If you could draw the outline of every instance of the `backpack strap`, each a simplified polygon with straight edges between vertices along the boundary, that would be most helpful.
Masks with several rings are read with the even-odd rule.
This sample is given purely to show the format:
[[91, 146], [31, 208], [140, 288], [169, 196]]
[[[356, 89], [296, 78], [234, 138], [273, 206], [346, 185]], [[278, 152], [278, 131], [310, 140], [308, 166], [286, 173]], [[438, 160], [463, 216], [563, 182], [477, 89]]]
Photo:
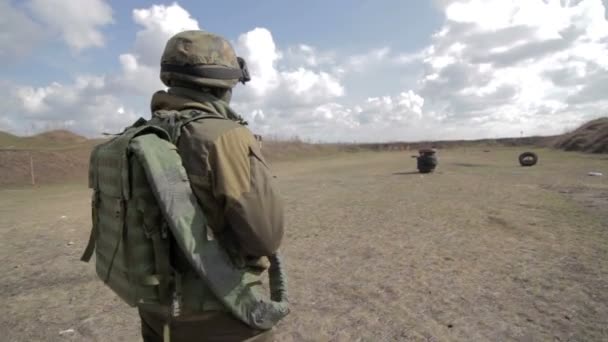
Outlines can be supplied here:
[[171, 138], [171, 142], [176, 145], [181, 135], [181, 131], [182, 127], [194, 121], [205, 119], [210, 119], [231, 120], [216, 114], [209, 113], [194, 109], [187, 109], [182, 111], [166, 110], [160, 110], [153, 113], [152, 118], [149, 122], [150, 125], [158, 126], [168, 132]]
[[95, 248], [95, 243], [98, 232], [97, 217], [95, 208], [99, 200], [98, 197], [98, 192], [94, 191], [91, 202], [91, 211], [92, 219], [93, 223], [88, 242], [82, 255], [80, 260], [85, 262], [89, 262], [94, 252]]
[[87, 245], [80, 260], [85, 262], [89, 262], [95, 250], [95, 241], [97, 236], [98, 230], [96, 213], [97, 213], [96, 207], [99, 200], [98, 191], [98, 179], [96, 171], [98, 167], [97, 162], [98, 161], [97, 152], [104, 144], [100, 144], [94, 147], [90, 155], [88, 175], [88, 187], [94, 190], [91, 201], [92, 227]]

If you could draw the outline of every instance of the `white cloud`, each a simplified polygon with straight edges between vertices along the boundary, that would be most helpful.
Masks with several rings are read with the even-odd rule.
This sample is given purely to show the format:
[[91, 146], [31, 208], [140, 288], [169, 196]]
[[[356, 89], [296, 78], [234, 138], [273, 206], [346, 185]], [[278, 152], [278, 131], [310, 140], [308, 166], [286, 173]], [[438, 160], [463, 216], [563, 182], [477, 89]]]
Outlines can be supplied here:
[[364, 71], [370, 67], [370, 65], [376, 64], [385, 61], [389, 55], [392, 50], [388, 47], [382, 47], [384, 48], [374, 49], [364, 54], [355, 55], [348, 58], [344, 66], [348, 71], [353, 71], [360, 72]]
[[37, 117], [41, 114], [45, 116], [49, 114], [56, 115], [62, 115], [56, 108], [61, 107], [71, 106], [78, 103], [84, 94], [95, 93], [104, 88], [105, 82], [104, 77], [86, 76], [79, 76], [71, 86], [65, 86], [59, 83], [55, 82], [48, 86], [35, 88], [27, 86], [16, 88], [16, 96], [21, 102], [26, 114], [32, 117]]
[[[324, 51], [310, 44], [298, 42], [288, 46], [277, 46], [269, 29], [255, 28], [238, 36], [234, 44], [237, 52], [247, 60], [253, 81], [234, 90], [234, 108], [247, 118], [256, 133], [309, 138], [315, 140], [336, 141], [410, 140], [518, 136], [522, 130], [527, 134], [552, 134], [605, 112], [608, 106], [604, 91], [608, 88], [608, 23], [605, 16], [606, 8], [601, 0], [435, 0], [445, 12], [446, 21], [432, 37], [429, 45], [419, 51], [398, 51], [392, 46], [381, 46], [354, 54], [344, 54], [338, 50]], [[133, 21], [140, 26], [131, 49], [118, 57], [121, 69], [118, 73], [101, 76], [80, 77], [69, 83], [53, 83], [45, 87], [17, 87], [9, 101], [0, 101], [3, 107], [14, 106], [22, 118], [38, 124], [53, 121], [72, 123], [90, 133], [121, 128], [135, 118], [134, 107], [146, 117], [149, 95], [164, 87], [158, 78], [160, 55], [166, 40], [175, 33], [187, 29], [199, 29], [199, 23], [183, 8], [175, 3], [133, 10]], [[16, 128], [17, 116], [0, 119], [0, 125]]]
[[248, 83], [248, 88], [252, 89], [256, 96], [263, 96], [279, 87], [279, 73], [276, 67], [277, 61], [281, 58], [281, 54], [277, 49], [271, 34], [267, 29], [260, 28], [256, 28], [239, 36], [236, 48], [238, 52], [246, 59], [252, 78], [251, 82]]
[[167, 40], [175, 34], [185, 30], [195, 30], [200, 29], [197, 21], [183, 8], [177, 2], [168, 6], [164, 5], [154, 5], [149, 8], [139, 9], [134, 9], [132, 13], [132, 20], [142, 28], [137, 32], [132, 50], [119, 56], [122, 73], [113, 76], [110, 80], [111, 87], [117, 91], [126, 92], [143, 96], [150, 96], [154, 91], [165, 88], [159, 78], [159, 71], [161, 55]]
[[358, 116], [361, 123], [374, 123], [401, 124], [410, 122], [422, 118], [422, 109], [425, 101], [422, 97], [410, 90], [411, 91], [403, 92], [397, 96], [393, 97], [388, 96], [378, 97], [372, 97], [367, 99], [366, 103], [360, 106], [358, 112]]
[[343, 127], [351, 127], [355, 124], [351, 116], [351, 110], [333, 101], [346, 95], [338, 74], [333, 69], [334, 64], [330, 54], [318, 54], [314, 47], [306, 45], [299, 45], [287, 48], [285, 53], [278, 49], [270, 31], [264, 28], [256, 28], [239, 36], [236, 45], [237, 52], [246, 59], [253, 80], [244, 86], [240, 86], [235, 90], [233, 104], [249, 121], [253, 130], [263, 134], [277, 134], [284, 137], [300, 135], [312, 138], [320, 138], [324, 133], [329, 133], [338, 126]]
[[100, 28], [113, 22], [112, 15], [112, 8], [103, 0], [30, 0], [28, 6], [35, 16], [45, 23], [48, 27], [60, 33], [69, 47], [76, 51], [91, 47], [104, 47], [105, 40]]
[[161, 54], [167, 40], [172, 36], [179, 32], [186, 30], [196, 30], [200, 29], [197, 20], [193, 18], [187, 11], [175, 2], [168, 6], [164, 5], [154, 5], [150, 8], [133, 10], [133, 21], [144, 28], [137, 32], [133, 53], [140, 63], [149, 66], [157, 67], [160, 63]]
[[405, 65], [421, 61], [423, 59], [424, 55], [424, 51], [418, 51], [420, 52], [410, 53], [404, 53], [400, 54], [393, 59], [397, 64], [400, 64]]
[[[286, 109], [302, 105], [315, 106], [345, 95], [345, 90], [339, 79], [338, 75], [329, 70], [316, 71], [304, 65], [283, 70], [279, 69], [278, 64], [282, 59], [283, 53], [277, 48], [270, 31], [264, 28], [256, 28], [239, 36], [236, 46], [237, 52], [245, 58], [249, 67], [252, 79], [246, 86], [235, 91], [235, 100], [248, 104], [248, 108], [271, 107]], [[315, 60], [314, 48], [306, 46], [304, 50], [308, 53], [308, 60]]]
[[[373, 49], [368, 52], [354, 55], [345, 58], [339, 63], [335, 52], [318, 51], [314, 46], [300, 44], [288, 48], [284, 52], [278, 49], [269, 30], [262, 28], [257, 28], [240, 36], [237, 45], [238, 52], [247, 60], [252, 72], [252, 82], [235, 90], [235, 108], [243, 113], [250, 123], [253, 130], [260, 133], [286, 137], [297, 136], [324, 141], [341, 141], [353, 138], [364, 139], [366, 130], [407, 126], [411, 120], [418, 121], [422, 119], [424, 99], [412, 90], [404, 90], [392, 96], [356, 100], [349, 104], [342, 103], [349, 94], [343, 78], [355, 74], [361, 74], [370, 85], [369, 75], [385, 67], [404, 66], [421, 60], [423, 54], [392, 54], [389, 47]], [[381, 135], [374, 135], [376, 139], [394, 138]]]
[[97, 136], [106, 131], [113, 132], [120, 130], [127, 123], [134, 121], [136, 116], [133, 111], [125, 109], [120, 98], [107, 92], [105, 78], [96, 76], [80, 76], [70, 84], [53, 83], [45, 87], [17, 86], [13, 88], [13, 98], [16, 103], [17, 110], [8, 112], [6, 119], [17, 132], [23, 133], [32, 129], [37, 130], [55, 127], [69, 128], [88, 135]]
[[[148, 96], [154, 91], [165, 88], [159, 78], [159, 66], [153, 66], [140, 63], [139, 59], [134, 54], [128, 53], [119, 55], [119, 61], [122, 68], [121, 73], [111, 76], [109, 80], [109, 87], [113, 89], [116, 93], [124, 92], [143, 96]], [[156, 62], [160, 65], [160, 60]]]
[[313, 46], [305, 44], [300, 44], [288, 47], [284, 53], [283, 63], [286, 67], [301, 66], [305, 66], [310, 68], [337, 67], [336, 57], [336, 53], [332, 51], [320, 51]]
[[504, 1], [500, 0], [471, 0], [467, 1], [452, 1], [444, 3], [447, 20], [442, 29], [434, 36], [432, 44], [426, 51], [424, 76], [421, 81], [420, 93], [426, 99], [426, 111], [443, 113], [445, 127], [457, 122], [474, 124], [487, 129], [485, 136], [508, 135], [521, 129], [538, 133], [559, 133], [560, 129], [548, 123], [567, 117], [580, 122], [596, 115], [599, 110], [585, 112], [575, 99], [587, 105], [594, 103], [600, 111], [607, 108], [603, 102], [603, 93], [590, 91], [590, 80], [595, 80], [594, 89], [607, 88], [608, 24], [604, 15], [605, 9], [600, 0], [557, 1], [523, 0]]
[[[302, 135], [332, 139], [336, 137], [366, 139], [377, 133], [384, 139], [424, 139], [517, 136], [522, 130], [529, 134], [551, 134], [561, 132], [565, 123], [576, 124], [601, 114], [608, 108], [604, 93], [608, 86], [608, 23], [605, 17], [605, 8], [600, 0], [555, 1], [523, 0], [504, 1], [500, 0], [445, 1], [446, 23], [433, 37], [431, 45], [417, 53], [394, 53], [389, 46], [346, 58], [339, 67], [333, 65], [327, 72], [345, 92], [309, 103], [296, 101], [290, 94], [305, 94], [315, 97], [315, 86], [307, 87], [307, 79], [318, 80], [321, 72], [307, 69], [317, 67], [314, 47], [307, 46], [295, 48], [302, 54], [300, 72], [280, 71], [276, 67], [269, 69], [278, 74], [278, 93], [285, 103], [264, 101], [255, 108], [265, 113], [259, 130], [298, 132]], [[398, 95], [369, 96], [365, 101], [348, 98], [350, 105], [340, 104], [335, 100], [347, 97], [351, 83], [353, 72], [365, 75], [364, 83], [384, 65], [390, 66], [394, 75], [398, 73], [399, 65], [415, 65], [422, 61], [424, 70], [415, 88], [397, 91]], [[339, 114], [349, 120], [332, 120]], [[373, 93], [375, 88], [369, 85], [368, 92]], [[285, 75], [291, 75], [284, 84]]]
[[[142, 27], [136, 34], [134, 45], [130, 52], [122, 54], [118, 57], [121, 67], [120, 72], [103, 76], [78, 76], [70, 83], [62, 83], [54, 82], [47, 86], [37, 87], [2, 84], [10, 94], [11, 109], [3, 122], [3, 126], [19, 133], [29, 132], [52, 127], [69, 127], [81, 133], [96, 136], [103, 132], [114, 132], [131, 123], [137, 118], [136, 111], [142, 116], [147, 116], [149, 98], [154, 91], [165, 88], [159, 78], [160, 56], [167, 40], [176, 33], [188, 29], [198, 29], [198, 23], [177, 3], [168, 6], [156, 5], [146, 9], [134, 9], [133, 14], [133, 21]], [[51, 1], [32, 1], [31, 8], [60, 30], [80, 30], [83, 36], [67, 36], [66, 40], [76, 49], [102, 44], [103, 40], [99, 32], [94, 30], [107, 13], [104, 2], [96, 1], [90, 3], [92, 9], [98, 10], [97, 17], [90, 14], [60, 25], [50, 9]], [[74, 2], [66, 1], [61, 4], [64, 13], [71, 13], [84, 5], [82, 1]], [[88, 18], [93, 21], [85, 26], [81, 18]], [[92, 39], [87, 46], [82, 39], [87, 37]]]
[[35, 45], [39, 43], [43, 33], [42, 28], [31, 19], [22, 11], [12, 6], [8, 0], [0, 0], [0, 27], [0, 58], [4, 59], [24, 56], [32, 50]]
[[[262, 28], [256, 28], [239, 36], [235, 44], [237, 51], [246, 58], [252, 75], [252, 82], [235, 90], [236, 108], [242, 110], [254, 127], [267, 132], [280, 128], [281, 132], [314, 136], [322, 140], [322, 134], [332, 134], [338, 128], [345, 132], [359, 125], [359, 115], [354, 108], [335, 102], [347, 94], [341, 79], [342, 75], [332, 53], [319, 52], [315, 47], [302, 44], [287, 48], [287, 61], [282, 58], [286, 54], [277, 47], [269, 30]], [[137, 33], [132, 50], [119, 56], [121, 72], [100, 77], [80, 77], [70, 84], [53, 83], [45, 87], [17, 87], [13, 93], [24, 119], [40, 127], [49, 122], [74, 122], [81, 132], [96, 134], [103, 130], [110, 130], [129, 124], [134, 117], [133, 102], [127, 99], [132, 97], [147, 98], [156, 90], [163, 88], [158, 76], [158, 67], [162, 49], [167, 39], [174, 34], [185, 29], [199, 29], [198, 22], [177, 3], [168, 6], [156, 5], [146, 9], [133, 10], [133, 20], [142, 27]], [[346, 63], [361, 69], [368, 63], [376, 63], [388, 57], [389, 49], [385, 48], [348, 59]], [[398, 115], [405, 115], [407, 104], [400, 103], [403, 99], [396, 99], [395, 108], [402, 110]], [[145, 112], [146, 106], [142, 104], [135, 107]], [[305, 58], [297, 58], [296, 50], [302, 53]]]
[[56, 92], [57, 89], [62, 87], [59, 83], [54, 83], [49, 86], [41, 88], [25, 87], [17, 88], [16, 95], [19, 100], [20, 100], [23, 107], [27, 112], [33, 113], [37, 113], [41, 112], [48, 111], [49, 107], [44, 101], [48, 96]]
[[294, 96], [298, 98], [303, 102], [309, 103], [318, 98], [334, 98], [344, 95], [344, 89], [336, 77], [326, 72], [320, 72], [318, 73], [301, 67], [294, 71], [283, 72], [282, 75], [287, 90]]

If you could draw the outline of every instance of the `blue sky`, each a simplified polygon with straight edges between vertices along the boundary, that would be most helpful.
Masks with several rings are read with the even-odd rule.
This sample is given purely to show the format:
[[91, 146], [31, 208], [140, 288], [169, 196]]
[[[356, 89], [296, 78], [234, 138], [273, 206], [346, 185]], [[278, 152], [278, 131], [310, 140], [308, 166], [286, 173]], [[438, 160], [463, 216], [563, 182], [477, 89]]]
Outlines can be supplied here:
[[[338, 50], [346, 54], [359, 52], [374, 47], [381, 47], [389, 44], [405, 51], [414, 51], [428, 45], [431, 34], [441, 26], [442, 15], [429, 0], [351, 1], [344, 0], [330, 1], [313, 0], [300, 2], [292, 1], [261, 1], [254, 5], [251, 1], [205, 1], [183, 0], [176, 2], [198, 19], [200, 27], [234, 40], [241, 34], [257, 27], [264, 27], [272, 31], [275, 42], [281, 46], [289, 46], [295, 42], [307, 44], [328, 50]], [[102, 29], [107, 39], [107, 46], [83, 51], [75, 54], [65, 48], [65, 44], [57, 37], [48, 37], [40, 43], [42, 48], [25, 59], [15, 60], [4, 70], [10, 77], [26, 81], [30, 84], [42, 85], [55, 81], [66, 81], [73, 75], [81, 73], [102, 73], [120, 68], [116, 55], [129, 50], [138, 27], [132, 20], [132, 9], [145, 8], [161, 2], [157, 1], [115, 1], [108, 1], [113, 11], [113, 22]], [[12, 1], [15, 7], [28, 11], [25, 3], [19, 1]]]
[[90, 136], [117, 130], [139, 116], [149, 116], [148, 105], [151, 92], [164, 88], [158, 79], [158, 58], [167, 38], [183, 29], [202, 29], [224, 35], [249, 62], [255, 79], [245, 87], [236, 87], [233, 106], [250, 120], [253, 131], [287, 137], [295, 135], [317, 141], [344, 141], [407, 140], [496, 137], [526, 134], [557, 134], [580, 123], [605, 114], [608, 104], [599, 90], [608, 87], [608, 25], [604, 0], [493, 0], [277, 1], [210, 1], [0, 0], [0, 45], [0, 55], [5, 62], [0, 68], [0, 87], [4, 96], [0, 101], [0, 129], [26, 135], [50, 128], [67, 128]]

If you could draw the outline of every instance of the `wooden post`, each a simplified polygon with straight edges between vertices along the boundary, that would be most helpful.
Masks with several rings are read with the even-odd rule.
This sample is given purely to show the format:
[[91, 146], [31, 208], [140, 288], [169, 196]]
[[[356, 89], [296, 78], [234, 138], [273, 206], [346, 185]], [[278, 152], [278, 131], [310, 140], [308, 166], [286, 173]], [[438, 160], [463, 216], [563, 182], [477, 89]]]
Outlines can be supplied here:
[[34, 164], [33, 157], [31, 152], [29, 152], [30, 166], [31, 179], [31, 183], [34, 187], [35, 183], [35, 179]]

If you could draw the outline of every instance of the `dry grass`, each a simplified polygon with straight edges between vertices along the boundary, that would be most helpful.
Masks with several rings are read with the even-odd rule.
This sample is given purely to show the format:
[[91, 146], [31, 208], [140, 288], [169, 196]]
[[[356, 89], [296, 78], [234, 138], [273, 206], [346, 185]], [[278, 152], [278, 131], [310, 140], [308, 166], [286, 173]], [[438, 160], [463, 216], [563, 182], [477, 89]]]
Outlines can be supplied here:
[[[263, 153], [270, 162], [288, 161], [341, 155], [347, 153], [367, 151], [412, 150], [431, 147], [444, 148], [476, 148], [493, 149], [505, 146], [540, 146], [599, 153], [608, 153], [608, 118], [602, 118], [588, 123], [573, 132], [558, 137], [531, 137], [477, 140], [473, 141], [443, 141], [407, 143], [403, 142], [357, 144], [316, 144], [302, 141], [297, 137], [283, 141], [272, 137], [265, 137], [263, 143]], [[92, 147], [104, 139], [89, 140], [66, 130], [55, 130], [28, 137], [20, 137], [0, 131], [0, 187], [29, 185], [31, 181], [30, 156], [33, 158], [37, 184], [46, 184], [85, 179], [88, 166], [88, 156]]]
[[[67, 181], [74, 181], [85, 182], [88, 168], [89, 155], [93, 146], [105, 140], [102, 139], [88, 140], [65, 131], [53, 131], [30, 137], [18, 137], [3, 132], [0, 136], [0, 188], [22, 186], [31, 184], [31, 160], [33, 161], [36, 184], [41, 185], [59, 183]], [[358, 149], [342, 147], [337, 145], [305, 143], [297, 139], [290, 140], [271, 140], [263, 142], [263, 153], [269, 161], [274, 162], [334, 155]]]
[[[286, 205], [287, 230], [283, 250], [290, 279], [292, 314], [277, 327], [278, 341], [608, 341], [608, 178], [586, 176], [588, 171], [608, 172], [605, 156], [532, 149], [541, 156], [537, 167], [519, 168], [517, 158], [522, 149], [497, 148], [486, 154], [479, 148], [440, 150], [438, 173], [422, 176], [414, 172], [415, 163], [406, 152], [377, 153], [365, 152], [272, 163]], [[0, 191], [1, 298], [4, 310], [0, 323], [6, 341], [138, 341], [137, 313], [118, 300], [94, 275], [93, 266], [77, 261], [89, 235], [89, 191], [79, 184], [26, 189]], [[70, 328], [76, 332], [61, 337], [58, 332]]]
[[55, 130], [28, 137], [19, 137], [0, 131], [0, 188], [27, 185], [31, 184], [32, 163], [36, 185], [57, 183], [76, 180], [84, 183], [87, 174], [89, 155], [92, 148], [99, 140], [86, 138], [65, 130]]
[[342, 152], [338, 146], [329, 144], [315, 144], [304, 142], [296, 138], [294, 138], [289, 140], [265, 139], [262, 144], [262, 150], [264, 155], [268, 160], [276, 162], [279, 161], [296, 160], [304, 158], [317, 157], [330, 155]]
[[90, 146], [98, 140], [91, 140], [66, 130], [54, 130], [31, 136], [24, 136], [26, 137], [12, 135], [12, 134], [0, 131], [0, 150], [29, 150], [33, 149], [40, 150], [50, 150]]
[[36, 185], [42, 185], [60, 183], [67, 181], [77, 181], [85, 184], [87, 174], [90, 150], [89, 146], [82, 148], [78, 148], [59, 150], [45, 150], [25, 151], [18, 150], [6, 151], [0, 151], [0, 188], [30, 185], [32, 181], [31, 176], [31, 167], [33, 162], [34, 181]]

